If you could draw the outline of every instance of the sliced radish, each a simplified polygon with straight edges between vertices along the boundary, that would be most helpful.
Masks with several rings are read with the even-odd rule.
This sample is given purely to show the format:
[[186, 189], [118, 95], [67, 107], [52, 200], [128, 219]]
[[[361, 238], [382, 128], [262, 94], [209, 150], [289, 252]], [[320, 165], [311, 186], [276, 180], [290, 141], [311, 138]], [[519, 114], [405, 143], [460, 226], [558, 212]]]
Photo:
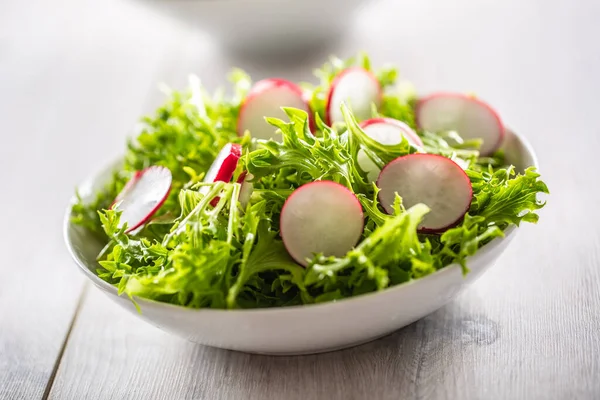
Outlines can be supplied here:
[[470, 207], [472, 196], [472, 188], [470, 180], [461, 167], [451, 160], [440, 155], [416, 153], [397, 158], [384, 167], [379, 176], [377, 185], [380, 189], [379, 196], [380, 203], [389, 214], [393, 213], [393, 206], [396, 192], [402, 199], [403, 204], [407, 209], [418, 203], [423, 203], [431, 209], [419, 226], [419, 232], [441, 232], [459, 223]]
[[230, 181], [237, 166], [238, 161], [241, 156], [242, 149], [240, 144], [227, 143], [221, 150], [206, 174], [204, 178], [204, 182], [210, 183], [219, 181], [228, 182]]
[[[222, 148], [217, 157], [209, 169], [204, 178], [204, 183], [211, 183], [220, 181], [225, 182], [230, 182], [237, 166], [239, 158], [241, 157], [242, 147], [238, 144], [229, 143]], [[210, 191], [210, 187], [204, 186], [200, 188], [199, 192], [206, 195]], [[219, 198], [214, 198], [211, 203], [214, 207], [218, 202]]]
[[169, 169], [161, 166], [152, 166], [140, 171], [136, 172], [116, 198], [111, 208], [122, 211], [120, 222], [122, 227], [123, 223], [127, 223], [127, 233], [132, 232], [146, 223], [158, 210], [166, 200], [170, 192], [172, 180], [172, 175]]
[[300, 264], [306, 266], [315, 253], [322, 253], [326, 256], [333, 256], [342, 257], [357, 243], [361, 236], [363, 229], [363, 214], [361, 205], [355, 195], [345, 187], [337, 183], [329, 181], [318, 181], [306, 184], [297, 189], [288, 197], [281, 211], [280, 220], [281, 237], [290, 256]]
[[[390, 118], [374, 118], [362, 122], [360, 125], [363, 130], [368, 136], [382, 144], [387, 145], [395, 145], [400, 143], [404, 136], [410, 144], [418, 148], [423, 146], [421, 139], [407, 124], [398, 120]], [[376, 165], [366, 154], [363, 150], [360, 150], [357, 157], [358, 162], [360, 166], [367, 174], [370, 181], [376, 181], [380, 171]]]
[[416, 147], [422, 147], [423, 143], [420, 137], [404, 122], [391, 118], [373, 118], [362, 122], [360, 126], [367, 135], [380, 143], [387, 145], [392, 145], [399, 144], [404, 136], [410, 144]]
[[247, 208], [246, 207], [250, 200], [253, 190], [253, 183], [250, 181], [253, 179], [253, 175], [248, 173], [245, 171], [238, 177], [237, 183], [241, 184], [239, 195], [239, 201], [243, 208]]
[[303, 95], [301, 88], [294, 83], [281, 79], [266, 79], [256, 83], [252, 88], [241, 106], [237, 128], [238, 135], [241, 136], [248, 130], [252, 137], [265, 140], [272, 139], [280, 139], [280, 135], [275, 135], [276, 129], [265, 121], [265, 117], [275, 117], [283, 119], [287, 119], [286, 114], [280, 109], [283, 107], [293, 107], [306, 111], [310, 115], [310, 108]]
[[379, 107], [382, 100], [382, 89], [376, 77], [371, 72], [359, 67], [353, 67], [344, 70], [335, 77], [330, 87], [327, 98], [326, 113], [326, 123], [330, 125], [336, 122], [343, 122], [344, 120], [341, 110], [341, 104], [345, 102], [351, 110], [358, 121], [371, 118], [372, 103]]
[[480, 151], [483, 156], [491, 154], [500, 147], [505, 131], [502, 121], [495, 110], [481, 100], [471, 96], [455, 93], [437, 93], [419, 100], [416, 110], [417, 121], [420, 128], [432, 132], [448, 131], [452, 130], [457, 132], [464, 139], [482, 139], [483, 141]]

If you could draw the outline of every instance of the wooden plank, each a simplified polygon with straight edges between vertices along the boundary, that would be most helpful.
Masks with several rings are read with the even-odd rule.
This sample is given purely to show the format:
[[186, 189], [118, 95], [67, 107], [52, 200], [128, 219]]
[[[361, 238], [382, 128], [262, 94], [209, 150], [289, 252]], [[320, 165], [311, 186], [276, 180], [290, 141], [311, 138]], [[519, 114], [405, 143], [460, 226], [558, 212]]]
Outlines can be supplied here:
[[[545, 256], [523, 261], [522, 254], [540, 238], [530, 228], [520, 245], [511, 249], [502, 262], [459, 299], [440, 311], [384, 339], [349, 350], [314, 356], [292, 357], [266, 357], [214, 349], [192, 344], [162, 332], [122, 310], [94, 288], [83, 306], [87, 311], [79, 317], [51, 395], [55, 399], [77, 399], [86, 394], [91, 398], [166, 399], [281, 399], [331, 398], [336, 399], [360, 399], [368, 397], [390, 399], [456, 398], [467, 399], [537, 398], [541, 399], [594, 398], [600, 391], [596, 377], [598, 373], [598, 317], [593, 315], [599, 296], [580, 288], [578, 280], [560, 290], [566, 277], [557, 276], [539, 281], [539, 277], [547, 267], [566, 260], [551, 261]], [[591, 264], [581, 264], [582, 279], [598, 278], [585, 272]], [[594, 303], [577, 312], [578, 301]], [[574, 296], [576, 303], [564, 304], [566, 296]], [[552, 288], [544, 296], [538, 295], [543, 287]]]
[[[592, 72], [600, 70], [600, 61], [593, 53], [578, 50], [593, 47], [599, 30], [595, 23], [599, 8], [593, 1], [580, 1], [577, 6], [557, 1], [472, 2], [465, 0], [451, 3], [432, 2], [400, 3], [384, 2], [364, 10], [362, 21], [336, 52], [345, 56], [359, 48], [368, 49], [376, 62], [395, 61], [424, 91], [436, 88], [467, 90], [475, 88], [498, 107], [510, 124], [529, 137], [540, 156], [543, 171], [553, 193], [538, 227], [525, 226], [497, 266], [454, 302], [426, 318], [384, 339], [352, 349], [317, 356], [289, 357], [256, 356], [198, 346], [159, 331], [117, 307], [94, 288], [89, 292], [74, 326], [49, 397], [55, 399], [107, 398], [122, 399], [308, 399], [319, 398], [342, 399], [431, 399], [588, 399], [600, 397], [600, 296], [596, 288], [600, 283], [600, 239], [595, 224], [600, 221], [600, 211], [592, 204], [600, 189], [591, 181], [596, 168], [595, 153], [600, 143], [600, 129], [589, 122], [589, 115], [595, 115], [600, 82]], [[223, 76], [220, 68], [235, 61], [211, 52], [195, 34], [182, 32], [171, 41], [157, 78], [181, 83], [187, 71], [196, 71], [208, 83]], [[107, 145], [97, 151], [107, 154], [120, 146], [114, 122]], [[122, 62], [129, 74], [147, 71], [131, 56]], [[281, 67], [256, 63], [249, 68], [264, 76]], [[132, 102], [140, 99], [131, 94], [117, 105], [106, 104], [110, 114]], [[286, 72], [301, 77], [308, 62]], [[111, 42], [120, 58], [128, 47]], [[98, 62], [98, 58], [87, 53], [87, 63]], [[142, 77], [136, 87], [142, 87]]]
[[[147, 34], [153, 46], [137, 47], [132, 39], [119, 45], [118, 32], [107, 33], [103, 26], [97, 18], [100, 7], [69, 0], [64, 8], [45, 2], [26, 5], [20, 2], [3, 3], [0, 18], [0, 115], [3, 143], [0, 147], [0, 173], [2, 200], [0, 219], [4, 225], [0, 233], [3, 258], [0, 269], [0, 399], [35, 399], [47, 396], [83, 289], [83, 278], [76, 270], [65, 249], [62, 237], [62, 218], [75, 186], [89, 171], [87, 166], [100, 164], [112, 154], [117, 154], [125, 136], [141, 112], [147, 92], [155, 87], [153, 79], [158, 58], [162, 56], [164, 41], [149, 28], [135, 32], [135, 24], [131, 25], [133, 35]], [[117, 49], [116, 55], [99, 51], [102, 47]], [[115, 103], [113, 110], [103, 109], [100, 104]], [[84, 35], [96, 32], [91, 41]], [[101, 34], [103, 42], [94, 42]]]
[[[74, 274], [64, 249], [60, 227], [67, 193], [72, 187], [68, 180], [56, 179], [65, 173], [69, 176], [67, 165], [53, 159], [60, 151], [60, 144], [52, 137], [59, 125], [52, 109], [47, 107], [48, 97], [35, 95], [42, 92], [58, 101], [64, 101], [59, 89], [67, 83], [57, 59], [62, 53], [53, 54], [43, 65], [33, 65], [23, 57], [29, 48], [22, 48], [14, 41], [10, 47], [0, 45], [0, 115], [3, 143], [0, 150], [0, 176], [3, 183], [0, 217], [4, 225], [0, 235], [3, 258], [0, 268], [0, 379], [0, 399], [39, 399], [48, 388], [48, 382], [56, 367], [56, 360], [61, 351], [76, 308], [83, 284], [81, 277]], [[0, 14], [0, 42], [8, 31], [3, 28], [8, 22]], [[15, 12], [7, 15], [19, 21], [21, 16]]]
[[[541, 398], [594, 398], [600, 391], [596, 378], [598, 373], [598, 296], [592, 286], [582, 285], [582, 281], [599, 282], [592, 271], [597, 259], [582, 263], [576, 269], [542, 279], [545, 270], [554, 265], [568, 264], [568, 259], [551, 260], [549, 256], [537, 255], [525, 261], [521, 255], [539, 240], [550, 236], [538, 236], [529, 228], [519, 244], [511, 249], [502, 262], [459, 299], [440, 311], [392, 335], [373, 343], [344, 351], [314, 356], [294, 357], [264, 357], [213, 349], [188, 343], [140, 322], [94, 289], [84, 305], [86, 311], [77, 322], [51, 396], [58, 399], [78, 399], [85, 393], [93, 398], [168, 399], [235, 398], [262, 399], [331, 398], [335, 399], [386, 398]], [[578, 277], [571, 284], [563, 285], [567, 277]], [[564, 302], [569, 296], [575, 300], [570, 303]]]

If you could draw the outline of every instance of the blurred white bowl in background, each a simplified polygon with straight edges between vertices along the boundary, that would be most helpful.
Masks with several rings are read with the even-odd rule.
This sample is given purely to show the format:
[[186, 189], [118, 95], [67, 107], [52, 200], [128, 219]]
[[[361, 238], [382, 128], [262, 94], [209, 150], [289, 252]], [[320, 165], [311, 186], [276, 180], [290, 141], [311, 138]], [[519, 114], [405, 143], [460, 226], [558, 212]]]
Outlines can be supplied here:
[[195, 26], [213, 36], [215, 40], [229, 48], [238, 51], [258, 53], [273, 53], [290, 52], [324, 44], [339, 37], [343, 32], [353, 24], [356, 10], [368, 0], [139, 0], [148, 5], [154, 7], [162, 13], [170, 15]]

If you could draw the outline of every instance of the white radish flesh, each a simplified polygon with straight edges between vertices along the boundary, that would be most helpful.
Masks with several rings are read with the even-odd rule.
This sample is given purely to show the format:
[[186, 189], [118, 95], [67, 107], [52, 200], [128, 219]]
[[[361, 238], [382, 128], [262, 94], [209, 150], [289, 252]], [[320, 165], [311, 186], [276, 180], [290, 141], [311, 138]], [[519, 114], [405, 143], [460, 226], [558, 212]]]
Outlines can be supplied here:
[[378, 108], [381, 104], [382, 96], [382, 89], [377, 79], [371, 72], [359, 67], [353, 67], [345, 70], [338, 74], [332, 83], [327, 97], [326, 116], [326, 122], [330, 125], [337, 122], [343, 122], [344, 120], [341, 110], [341, 104], [345, 103], [352, 111], [356, 119], [360, 121], [371, 117], [372, 107], [374, 103]]
[[241, 184], [239, 195], [239, 201], [243, 209], [245, 209], [251, 198], [253, 191], [253, 183], [250, 181], [253, 179], [253, 175], [246, 172], [243, 172], [239, 177], [237, 182]]
[[281, 79], [266, 79], [256, 83], [251, 90], [241, 107], [237, 127], [238, 135], [242, 136], [248, 130], [253, 138], [268, 140], [273, 139], [280, 141], [281, 137], [278, 133], [276, 136], [276, 128], [266, 122], [264, 117], [274, 117], [287, 120], [286, 114], [282, 111], [281, 107], [291, 107], [300, 109], [306, 111], [310, 115], [310, 108], [303, 95], [301, 88], [294, 83]]
[[161, 166], [152, 166], [136, 173], [126, 185], [116, 198], [111, 208], [122, 211], [120, 222], [121, 226], [127, 222], [127, 228], [126, 232], [131, 232], [139, 228], [147, 222], [160, 208], [167, 198], [171, 189], [172, 175], [169, 169]]
[[496, 111], [487, 104], [474, 97], [456, 93], [438, 93], [419, 100], [416, 110], [416, 115], [419, 127], [429, 132], [456, 131], [464, 140], [475, 139], [482, 139], [483, 143], [480, 149], [481, 155], [490, 155], [500, 147], [505, 131], [504, 126]]
[[362, 122], [360, 126], [368, 136], [382, 144], [387, 145], [395, 145], [400, 143], [403, 136], [412, 145], [416, 147], [422, 147], [423, 143], [420, 137], [404, 122], [390, 118], [374, 118]]
[[393, 205], [396, 193], [401, 197], [404, 207], [409, 208], [418, 203], [423, 203], [431, 209], [419, 226], [419, 232], [441, 232], [459, 223], [470, 207], [472, 196], [472, 188], [470, 180], [461, 167], [451, 160], [440, 155], [415, 153], [397, 158], [384, 167], [379, 176], [377, 185], [380, 189], [379, 196], [380, 203], [389, 214], [393, 213]]
[[290, 256], [300, 264], [306, 266], [315, 253], [322, 253], [326, 256], [334, 256], [341, 257], [354, 247], [362, 235], [363, 227], [363, 214], [361, 205], [355, 195], [345, 187], [337, 183], [329, 181], [318, 181], [306, 184], [295, 190], [288, 198], [283, 207], [280, 218], [281, 237]]
[[[362, 129], [368, 136], [382, 144], [387, 145], [395, 145], [401, 143], [403, 136], [412, 145], [418, 148], [423, 146], [421, 139], [408, 125], [398, 120], [390, 118], [374, 118], [362, 122], [360, 125]], [[379, 174], [380, 170], [372, 160], [367, 155], [363, 150], [360, 150], [357, 156], [357, 160], [360, 167], [367, 173], [368, 179], [372, 182], [376, 181]]]

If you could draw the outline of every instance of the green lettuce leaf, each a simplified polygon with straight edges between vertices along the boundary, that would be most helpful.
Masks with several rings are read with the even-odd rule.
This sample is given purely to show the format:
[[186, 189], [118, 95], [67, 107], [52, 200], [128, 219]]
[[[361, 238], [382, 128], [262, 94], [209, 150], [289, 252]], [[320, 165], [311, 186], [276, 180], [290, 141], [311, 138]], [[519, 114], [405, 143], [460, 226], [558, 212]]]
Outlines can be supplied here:
[[[281, 135], [281, 142], [258, 140], [238, 136], [236, 130], [239, 108], [251, 86], [250, 76], [240, 70], [232, 71], [233, 93], [230, 98], [221, 91], [209, 96], [196, 78], [191, 78], [189, 90], [181, 92], [168, 91], [168, 100], [153, 116], [144, 118], [138, 136], [128, 143], [122, 170], [115, 172], [109, 183], [90, 201], [79, 200], [72, 208], [72, 221], [90, 230], [107, 244], [98, 257], [97, 275], [131, 299], [142, 298], [193, 308], [244, 308], [277, 307], [333, 301], [380, 290], [428, 275], [456, 262], [468, 273], [468, 257], [495, 238], [503, 236], [506, 228], [524, 222], [538, 222], [538, 211], [546, 204], [537, 197], [549, 191], [533, 167], [518, 174], [500, 151], [488, 157], [481, 157], [478, 150], [481, 141], [464, 141], [457, 132], [432, 133], [416, 129], [414, 116], [416, 98], [414, 90], [398, 80], [397, 70], [386, 67], [374, 72], [367, 56], [360, 55], [350, 60], [332, 59], [316, 72], [320, 83], [306, 86], [315, 116], [313, 133], [306, 111], [284, 107], [287, 119], [265, 118]], [[418, 151], [439, 154], [452, 159], [464, 169], [472, 184], [473, 196], [470, 209], [460, 223], [441, 234], [420, 234], [417, 227], [429, 209], [424, 203], [405, 208], [400, 197], [396, 198], [393, 216], [385, 213], [378, 200], [379, 189], [358, 164], [358, 154], [363, 151], [376, 167], [380, 169], [393, 159]], [[364, 211], [364, 231], [360, 242], [343, 257], [329, 257], [315, 253], [304, 269], [289, 256], [279, 234], [280, 213], [285, 201], [297, 187], [316, 180], [331, 180], [344, 185], [356, 195]], [[343, 122], [328, 127], [324, 122], [325, 97], [335, 76], [345, 68], [358, 65], [373, 72], [384, 89], [383, 105], [372, 114], [400, 119], [415, 128], [423, 142], [422, 148], [415, 148], [406, 140], [391, 146], [383, 145], [367, 136], [350, 110], [342, 104]], [[134, 234], [125, 234], [127, 226], [120, 226], [120, 212], [109, 208], [113, 200], [133, 173], [151, 165], [163, 165], [173, 173], [173, 186], [169, 198], [150, 222]], [[235, 179], [243, 170], [252, 174], [253, 192], [244, 208], [239, 203], [240, 183], [202, 183], [203, 177], [221, 148], [229, 141], [243, 144], [243, 154]]]

